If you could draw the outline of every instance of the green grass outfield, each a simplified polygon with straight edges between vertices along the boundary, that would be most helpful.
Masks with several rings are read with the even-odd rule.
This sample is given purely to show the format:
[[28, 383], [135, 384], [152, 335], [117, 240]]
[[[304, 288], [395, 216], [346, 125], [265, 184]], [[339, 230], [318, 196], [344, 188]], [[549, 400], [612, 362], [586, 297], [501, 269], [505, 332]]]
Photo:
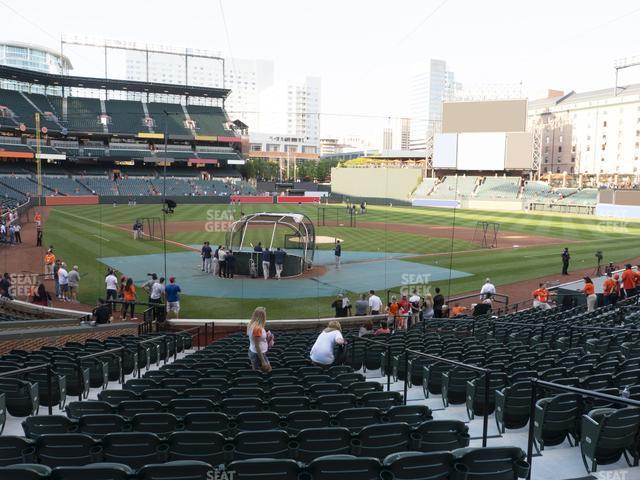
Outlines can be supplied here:
[[[343, 238], [345, 250], [360, 251], [405, 252], [428, 255], [412, 258], [411, 261], [469, 272], [474, 275], [439, 285], [446, 295], [478, 290], [485, 276], [489, 276], [498, 285], [533, 279], [560, 272], [560, 245], [537, 246], [468, 252], [479, 248], [468, 241], [389, 231], [382, 229], [335, 227], [318, 227], [317, 234]], [[368, 222], [418, 224], [475, 228], [477, 220], [500, 223], [500, 229], [523, 234], [544, 236], [571, 241], [572, 269], [591, 267], [595, 262], [594, 251], [603, 249], [606, 261], [616, 262], [640, 256], [638, 241], [640, 222], [621, 223], [595, 217], [565, 214], [455, 210], [413, 207], [370, 207], [364, 218]], [[105, 267], [95, 259], [103, 257], [163, 253], [163, 243], [158, 241], [133, 241], [129, 227], [137, 217], [161, 216], [160, 207], [156, 205], [125, 206], [94, 205], [55, 207], [51, 209], [45, 228], [45, 243], [54, 245], [58, 256], [70, 265], [78, 264], [82, 275], [80, 299], [83, 303], [93, 304], [104, 292], [103, 282]], [[257, 304], [267, 306], [271, 318], [295, 318], [331, 315], [331, 297], [310, 297], [298, 301], [271, 299], [233, 299], [182, 296], [182, 317], [201, 318], [246, 318]], [[317, 206], [281, 205], [192, 205], [180, 204], [173, 215], [167, 217], [168, 224], [181, 221], [200, 221], [203, 225], [196, 230], [180, 231], [168, 235], [167, 239], [186, 244], [200, 244], [205, 240], [223, 244], [224, 233], [206, 231], [204, 222], [228, 218], [232, 212], [238, 219], [241, 209], [244, 214], [265, 211], [305, 213], [315, 222], [317, 218]], [[167, 242], [167, 252], [184, 251], [183, 247]], [[396, 290], [399, 285], [388, 285], [387, 289]], [[126, 225], [128, 229], [118, 229], [114, 225]], [[368, 290], [364, 278], [362, 291]], [[163, 267], [159, 264], [156, 270], [159, 274]], [[353, 301], [357, 292], [351, 292]]]

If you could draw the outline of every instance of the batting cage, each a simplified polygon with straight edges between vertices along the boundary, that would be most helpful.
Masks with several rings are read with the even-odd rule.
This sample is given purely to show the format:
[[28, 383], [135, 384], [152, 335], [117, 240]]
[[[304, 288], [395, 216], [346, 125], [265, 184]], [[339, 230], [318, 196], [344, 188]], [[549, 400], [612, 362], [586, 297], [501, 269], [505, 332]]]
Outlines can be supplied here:
[[141, 240], [149, 240], [154, 241], [163, 240], [163, 236], [162, 219], [159, 217], [144, 217], [139, 219], [138, 223], [142, 227], [138, 238]]
[[[275, 252], [279, 249], [285, 251], [286, 256], [282, 276], [294, 276], [302, 273], [313, 265], [316, 243], [316, 236], [314, 224], [306, 215], [290, 213], [258, 213], [246, 215], [232, 224], [227, 235], [227, 244], [237, 257], [237, 263], [236, 274], [250, 274], [251, 265], [260, 264], [264, 261], [275, 262]], [[262, 254], [255, 252], [258, 247], [263, 250], [269, 250], [270, 254]]]
[[356, 227], [357, 206], [355, 209], [352, 205], [345, 206], [319, 206], [317, 210], [317, 217], [316, 226], [327, 226], [334, 227], [338, 226], [343, 227]]
[[500, 223], [482, 221], [478, 221], [474, 232], [473, 243], [478, 245], [482, 248], [497, 248], [498, 244], [498, 235], [500, 227]]

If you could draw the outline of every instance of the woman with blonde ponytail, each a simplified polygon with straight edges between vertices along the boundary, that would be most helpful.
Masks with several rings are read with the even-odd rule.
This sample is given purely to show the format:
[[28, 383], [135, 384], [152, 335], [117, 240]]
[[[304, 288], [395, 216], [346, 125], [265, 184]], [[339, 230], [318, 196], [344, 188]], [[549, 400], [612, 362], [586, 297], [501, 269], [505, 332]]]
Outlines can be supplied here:
[[254, 311], [246, 331], [250, 341], [248, 354], [253, 370], [260, 370], [265, 373], [269, 373], [272, 369], [267, 356], [267, 352], [269, 347], [268, 342], [269, 333], [266, 329], [266, 309], [263, 307], [257, 307]]

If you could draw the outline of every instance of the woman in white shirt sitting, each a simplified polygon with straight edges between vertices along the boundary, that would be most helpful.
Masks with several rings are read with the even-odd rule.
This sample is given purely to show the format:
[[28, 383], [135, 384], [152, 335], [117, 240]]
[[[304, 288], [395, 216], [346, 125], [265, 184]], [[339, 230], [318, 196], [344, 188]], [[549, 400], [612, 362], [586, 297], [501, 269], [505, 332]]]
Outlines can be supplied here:
[[311, 350], [310, 357], [313, 363], [320, 366], [330, 366], [335, 362], [334, 350], [335, 345], [344, 345], [345, 341], [341, 333], [341, 324], [337, 321], [331, 321], [326, 329], [321, 332]]

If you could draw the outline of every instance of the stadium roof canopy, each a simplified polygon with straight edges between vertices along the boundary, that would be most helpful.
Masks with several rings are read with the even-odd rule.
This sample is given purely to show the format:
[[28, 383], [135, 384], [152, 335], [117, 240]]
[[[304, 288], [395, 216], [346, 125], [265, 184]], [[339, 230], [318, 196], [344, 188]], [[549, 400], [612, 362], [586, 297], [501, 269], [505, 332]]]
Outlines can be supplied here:
[[0, 78], [39, 85], [61, 87], [69, 87], [118, 91], [129, 91], [147, 93], [163, 94], [226, 99], [230, 93], [229, 89], [194, 86], [187, 86], [171, 84], [135, 81], [61, 75], [44, 73], [6, 66], [0, 66]]

